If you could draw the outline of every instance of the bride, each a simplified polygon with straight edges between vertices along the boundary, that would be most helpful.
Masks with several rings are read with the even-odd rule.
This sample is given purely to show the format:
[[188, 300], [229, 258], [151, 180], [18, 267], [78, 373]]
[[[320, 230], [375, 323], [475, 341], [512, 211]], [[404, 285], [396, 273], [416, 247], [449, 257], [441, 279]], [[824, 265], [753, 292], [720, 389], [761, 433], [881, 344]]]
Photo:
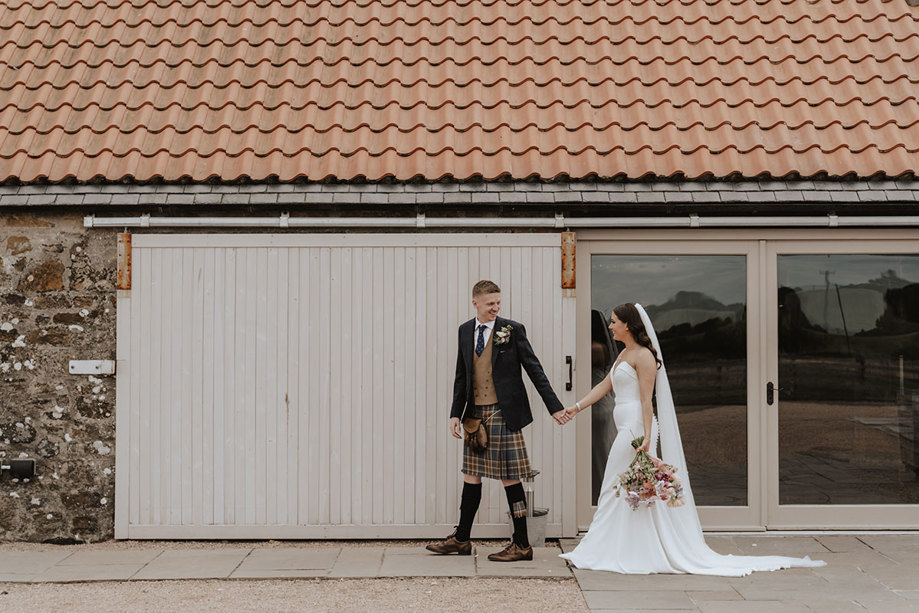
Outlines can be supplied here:
[[[618, 432], [609, 453], [596, 512], [588, 532], [572, 552], [560, 555], [579, 568], [610, 571], [629, 574], [684, 573], [729, 576], [744, 576], [755, 570], [774, 570], [795, 566], [813, 567], [826, 565], [823, 561], [779, 556], [739, 556], [718, 554], [708, 547], [704, 539], [693, 499], [669, 384], [659, 345], [648, 315], [640, 304], [627, 303], [614, 308], [609, 327], [615, 339], [625, 345], [610, 374], [577, 403], [565, 411], [571, 416], [595, 403], [615, 389], [614, 421]], [[644, 435], [644, 441], [638, 449], [656, 455], [658, 433], [660, 437], [663, 461], [674, 466], [682, 480], [684, 506], [672, 507], [662, 504], [632, 510], [625, 497], [616, 497], [615, 490], [619, 475], [626, 470], [637, 451], [630, 446], [633, 439]], [[656, 381], [658, 420], [653, 417], [652, 394]]]

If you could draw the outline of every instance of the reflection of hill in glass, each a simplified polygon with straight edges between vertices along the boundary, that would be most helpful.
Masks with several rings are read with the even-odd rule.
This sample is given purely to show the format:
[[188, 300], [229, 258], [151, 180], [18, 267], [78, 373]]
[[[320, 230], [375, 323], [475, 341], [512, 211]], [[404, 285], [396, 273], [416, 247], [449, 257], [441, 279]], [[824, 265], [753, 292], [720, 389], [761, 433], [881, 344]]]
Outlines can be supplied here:
[[745, 305], [741, 304], [725, 305], [704, 293], [691, 291], [680, 291], [664, 304], [645, 307], [657, 331], [665, 331], [672, 327], [683, 324], [695, 326], [712, 319], [742, 319]]
[[646, 309], [658, 333], [663, 351], [670, 363], [685, 363], [698, 360], [717, 360], [743, 358], [746, 350], [745, 309], [743, 304], [726, 305], [701, 292], [681, 291], [662, 305], [649, 305]]

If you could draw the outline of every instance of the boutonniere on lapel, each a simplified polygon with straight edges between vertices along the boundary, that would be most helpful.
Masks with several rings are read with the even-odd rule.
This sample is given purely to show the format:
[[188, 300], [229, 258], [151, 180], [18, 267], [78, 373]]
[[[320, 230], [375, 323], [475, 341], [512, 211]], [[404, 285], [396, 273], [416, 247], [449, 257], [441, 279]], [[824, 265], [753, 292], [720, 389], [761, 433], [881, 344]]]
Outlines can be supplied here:
[[502, 345], [508, 343], [510, 339], [510, 334], [513, 328], [509, 323], [495, 332], [494, 345]]

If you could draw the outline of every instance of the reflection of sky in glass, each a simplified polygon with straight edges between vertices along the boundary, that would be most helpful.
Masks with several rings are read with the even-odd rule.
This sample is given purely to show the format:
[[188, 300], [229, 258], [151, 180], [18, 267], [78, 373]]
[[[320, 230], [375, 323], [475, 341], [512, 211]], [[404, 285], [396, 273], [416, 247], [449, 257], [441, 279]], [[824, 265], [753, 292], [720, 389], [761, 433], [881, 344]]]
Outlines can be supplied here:
[[[800, 255], [780, 256], [778, 273], [780, 286], [805, 289], [825, 288], [827, 284], [845, 286], [864, 284], [888, 275], [890, 270], [895, 277], [909, 283], [919, 283], [919, 255], [855, 255], [833, 254], [831, 255]], [[894, 287], [902, 285], [897, 283]]]
[[591, 296], [592, 307], [601, 310], [607, 316], [615, 306], [625, 302], [638, 302], [647, 307], [665, 304], [679, 291], [699, 292], [726, 305], [745, 302], [745, 256], [735, 255], [593, 255], [591, 259]]
[[852, 334], [874, 329], [887, 308], [885, 295], [888, 290], [901, 288], [909, 284], [919, 282], [919, 255], [860, 255], [832, 254], [828, 255], [781, 255], [778, 261], [778, 277], [780, 286], [794, 289], [801, 312], [811, 324], [816, 325], [833, 334]]

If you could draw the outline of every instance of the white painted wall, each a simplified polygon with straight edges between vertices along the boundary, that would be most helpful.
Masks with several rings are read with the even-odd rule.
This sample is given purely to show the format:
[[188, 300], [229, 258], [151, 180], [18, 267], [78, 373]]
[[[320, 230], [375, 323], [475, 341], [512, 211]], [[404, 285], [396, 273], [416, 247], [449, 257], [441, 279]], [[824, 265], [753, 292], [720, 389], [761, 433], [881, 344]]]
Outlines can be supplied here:
[[[575, 400], [563, 387], [568, 378], [565, 355], [574, 355], [574, 298], [561, 297], [560, 234], [497, 234], [193, 235], [133, 235], [132, 290], [118, 292], [116, 538], [421, 538], [447, 535], [458, 518], [462, 448], [447, 430], [456, 355], [457, 325], [473, 316], [470, 288], [480, 278], [491, 278], [503, 288], [502, 315], [522, 322], [558, 394], [566, 404]], [[533, 466], [542, 472], [535, 481], [536, 506], [550, 507], [547, 535], [556, 536], [575, 533], [575, 428], [557, 426], [530, 385], [535, 423], [524, 430]], [[506, 535], [506, 501], [499, 483], [491, 483], [484, 491], [475, 536]]]

